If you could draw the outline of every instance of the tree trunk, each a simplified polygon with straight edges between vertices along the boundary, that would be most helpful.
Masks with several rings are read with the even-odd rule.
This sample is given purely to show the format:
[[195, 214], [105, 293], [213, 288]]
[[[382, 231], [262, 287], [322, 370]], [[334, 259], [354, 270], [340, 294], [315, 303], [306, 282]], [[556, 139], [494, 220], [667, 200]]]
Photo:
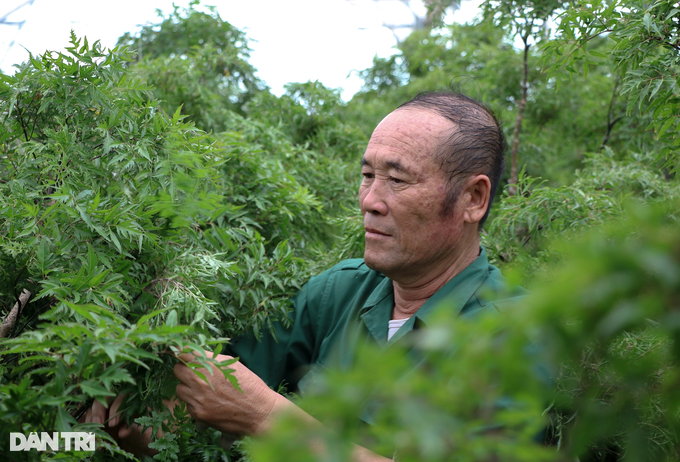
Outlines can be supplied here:
[[28, 302], [31, 296], [31, 292], [26, 289], [24, 289], [22, 293], [19, 297], [19, 301], [16, 302], [14, 306], [10, 312], [5, 318], [0, 326], [0, 338], [4, 338], [7, 337], [12, 328], [15, 324], [18, 318], [20, 313]]
[[528, 43], [528, 33], [522, 37], [524, 45], [523, 63], [522, 96], [518, 104], [518, 111], [513, 132], [513, 138], [511, 152], [511, 168], [508, 193], [512, 196], [517, 193], [518, 173], [518, 167], [517, 156], [519, 145], [519, 140], [523, 117], [524, 110], [527, 103], [528, 81], [528, 54], [530, 45]]
[[434, 23], [439, 23], [442, 19], [443, 15], [445, 14], [445, 10], [448, 5], [446, 1], [446, 5], [441, 1], [426, 0], [424, 3], [428, 10], [423, 22], [424, 28], [427, 29], [431, 29]]

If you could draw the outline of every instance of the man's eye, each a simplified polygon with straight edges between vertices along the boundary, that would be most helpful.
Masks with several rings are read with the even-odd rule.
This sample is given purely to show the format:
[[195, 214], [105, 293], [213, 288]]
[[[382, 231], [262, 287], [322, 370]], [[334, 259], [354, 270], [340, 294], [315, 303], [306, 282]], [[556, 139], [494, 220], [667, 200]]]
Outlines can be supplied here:
[[367, 179], [372, 179], [374, 178], [374, 174], [372, 173], [365, 172], [361, 174]]
[[394, 177], [390, 177], [390, 179], [393, 183], [398, 184], [404, 183], [403, 182], [403, 180]]

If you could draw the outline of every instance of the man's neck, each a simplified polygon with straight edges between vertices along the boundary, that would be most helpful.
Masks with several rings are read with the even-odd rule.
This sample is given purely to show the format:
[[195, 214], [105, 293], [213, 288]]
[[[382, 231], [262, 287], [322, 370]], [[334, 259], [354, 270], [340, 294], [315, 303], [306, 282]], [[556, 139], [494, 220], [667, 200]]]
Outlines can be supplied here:
[[432, 296], [448, 282], [463, 271], [468, 266], [479, 256], [479, 242], [477, 241], [476, 245], [468, 247], [465, 252], [450, 265], [436, 271], [434, 271], [417, 280], [401, 281], [393, 280], [394, 298], [395, 303], [392, 314], [392, 320], [405, 319], [410, 317], [418, 311], [425, 303]]

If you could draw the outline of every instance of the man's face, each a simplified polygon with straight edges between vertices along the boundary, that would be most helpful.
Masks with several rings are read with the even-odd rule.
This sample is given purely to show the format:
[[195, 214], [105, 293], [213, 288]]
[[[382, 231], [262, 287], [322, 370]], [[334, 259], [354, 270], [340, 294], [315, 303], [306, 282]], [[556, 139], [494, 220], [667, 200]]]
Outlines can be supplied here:
[[443, 214], [442, 210], [447, 191], [447, 179], [434, 157], [443, 141], [447, 139], [452, 129], [451, 123], [437, 114], [417, 109], [400, 109], [388, 115], [374, 131], [362, 160], [362, 174], [364, 178], [359, 190], [360, 207], [364, 220], [366, 246], [364, 260], [368, 266], [396, 280], [413, 280], [439, 267], [443, 267], [455, 259], [459, 251], [459, 242], [463, 225], [460, 210], [454, 206], [452, 213]]

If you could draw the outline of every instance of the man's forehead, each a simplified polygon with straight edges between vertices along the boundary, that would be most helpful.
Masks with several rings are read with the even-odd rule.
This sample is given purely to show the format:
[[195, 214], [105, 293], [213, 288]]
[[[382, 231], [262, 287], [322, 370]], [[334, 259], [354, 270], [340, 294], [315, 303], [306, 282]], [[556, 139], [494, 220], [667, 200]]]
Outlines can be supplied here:
[[396, 170], [408, 170], [413, 162], [421, 163], [427, 158], [435, 158], [452, 134], [453, 124], [441, 116], [431, 111], [418, 108], [402, 108], [394, 111], [382, 120], [373, 132], [361, 165], [368, 165], [375, 161], [373, 154], [381, 152], [380, 161], [382, 165], [388, 165]]
[[435, 133], [447, 130], [449, 131], [454, 128], [453, 123], [435, 112], [427, 109], [406, 107], [394, 110], [381, 120], [375, 129], [390, 127], [395, 124], [399, 124], [406, 128], [410, 126], [417, 126], [420, 130], [424, 129], [426, 133], [429, 132]]
[[[400, 172], [408, 170], [402, 163], [397, 160], [390, 160], [388, 159], [383, 161], [384, 164], [398, 172]], [[365, 155], [361, 160], [361, 166], [375, 167], [370, 160], [368, 160]]]

